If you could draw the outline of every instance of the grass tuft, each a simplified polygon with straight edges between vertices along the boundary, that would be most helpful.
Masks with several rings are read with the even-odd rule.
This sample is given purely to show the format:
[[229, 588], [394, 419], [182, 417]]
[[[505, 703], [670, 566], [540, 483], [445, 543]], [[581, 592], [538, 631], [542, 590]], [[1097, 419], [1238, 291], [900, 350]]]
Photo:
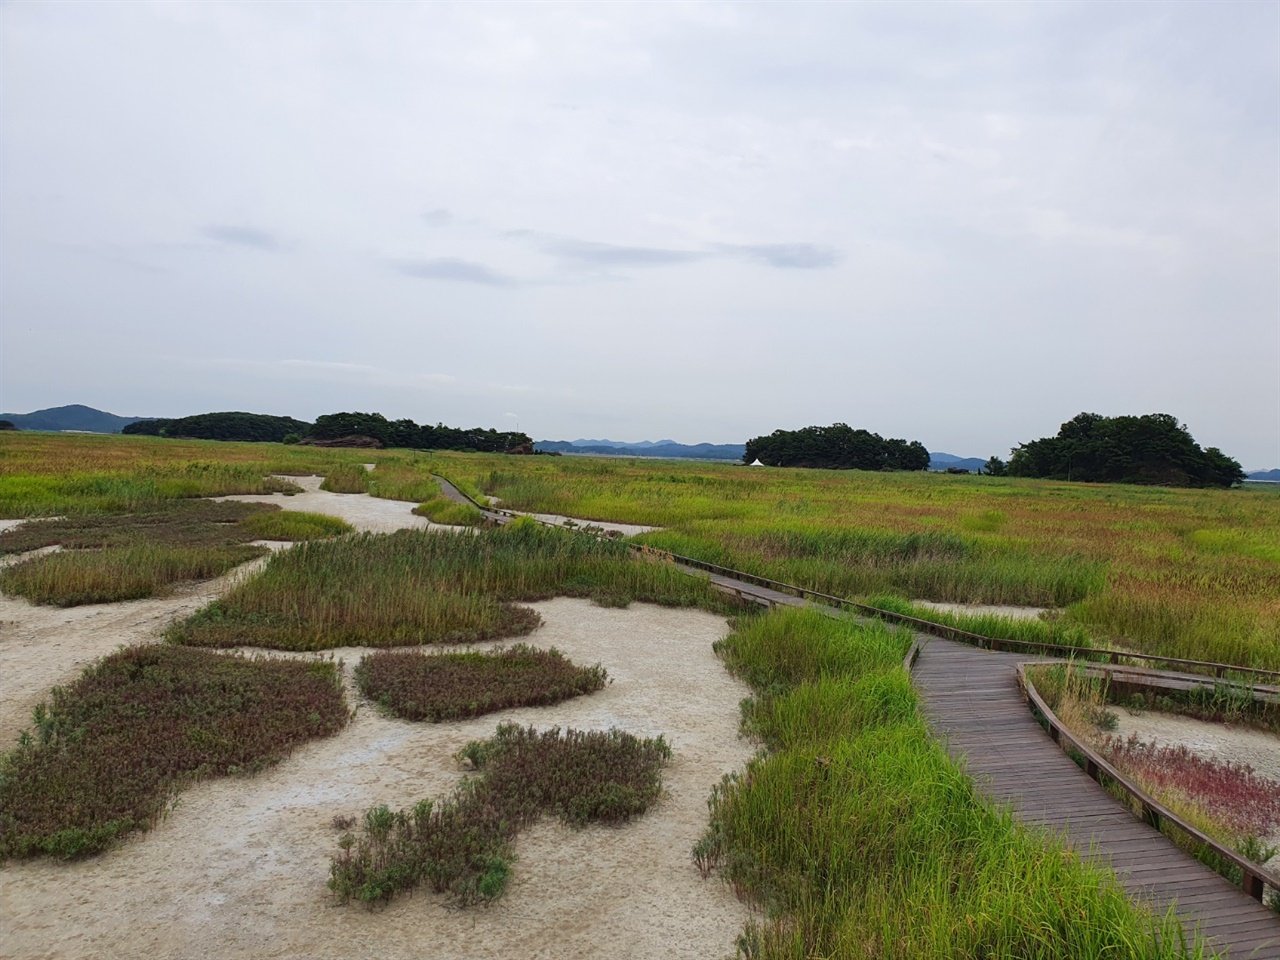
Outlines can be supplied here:
[[470, 504], [453, 502], [440, 494], [419, 504], [412, 512], [417, 515], [427, 517], [431, 522], [444, 525], [473, 526], [481, 524], [484, 520], [484, 516], [479, 509]]

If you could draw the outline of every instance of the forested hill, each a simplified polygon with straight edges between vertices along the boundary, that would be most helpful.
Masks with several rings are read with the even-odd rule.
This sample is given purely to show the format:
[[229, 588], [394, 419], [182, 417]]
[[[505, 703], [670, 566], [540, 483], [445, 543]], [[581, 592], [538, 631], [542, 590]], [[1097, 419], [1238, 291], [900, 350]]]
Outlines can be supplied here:
[[0, 413], [0, 420], [7, 420], [20, 430], [45, 431], [61, 431], [70, 430], [100, 433], [117, 433], [130, 424], [146, 418], [136, 417], [123, 417], [80, 404], [74, 404], [38, 410], [27, 414]]
[[843, 423], [837, 423], [827, 427], [813, 426], [794, 431], [777, 430], [771, 435], [753, 438], [746, 443], [743, 462], [751, 463], [757, 459], [769, 466], [873, 470], [927, 470], [930, 465], [930, 453], [920, 442], [885, 438], [864, 429], [854, 429]]
[[1215, 447], [1202, 448], [1176, 418], [1167, 414], [1107, 417], [1092, 413], [1082, 413], [1061, 426], [1056, 436], [1032, 441], [1015, 448], [1007, 469], [1011, 476], [1094, 482], [1112, 482], [1199, 487], [1229, 487], [1246, 479], [1240, 464]]

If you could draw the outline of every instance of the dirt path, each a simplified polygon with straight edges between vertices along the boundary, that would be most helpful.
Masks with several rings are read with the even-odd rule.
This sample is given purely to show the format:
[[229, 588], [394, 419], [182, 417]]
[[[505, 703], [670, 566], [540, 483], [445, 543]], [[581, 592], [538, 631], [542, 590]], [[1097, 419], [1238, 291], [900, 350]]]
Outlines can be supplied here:
[[[741, 768], [753, 750], [737, 737], [738, 703], [748, 689], [727, 675], [710, 646], [728, 630], [724, 619], [703, 612], [636, 605], [630, 610], [602, 609], [582, 600], [560, 599], [534, 605], [545, 621], [529, 641], [558, 648], [579, 663], [603, 662], [614, 682], [602, 692], [552, 707], [508, 711], [465, 723], [432, 725], [391, 720], [364, 706], [349, 727], [331, 739], [305, 747], [279, 766], [253, 779], [226, 779], [198, 785], [183, 794], [174, 813], [156, 829], [103, 856], [76, 865], [42, 861], [10, 864], [0, 871], [0, 955], [7, 957], [434, 957], [728, 957], [749, 913], [723, 884], [700, 879], [689, 852], [706, 823], [706, 798], [723, 773]], [[514, 882], [506, 897], [489, 907], [454, 911], [429, 894], [403, 897], [381, 912], [334, 906], [325, 889], [329, 856], [336, 850], [335, 815], [356, 816], [378, 802], [398, 807], [445, 791], [462, 775], [451, 755], [469, 740], [489, 735], [498, 721], [603, 729], [615, 725], [639, 735], [666, 734], [675, 756], [663, 775], [667, 795], [653, 811], [628, 826], [573, 831], [546, 820], [517, 839]], [[349, 672], [361, 651], [342, 651]]]

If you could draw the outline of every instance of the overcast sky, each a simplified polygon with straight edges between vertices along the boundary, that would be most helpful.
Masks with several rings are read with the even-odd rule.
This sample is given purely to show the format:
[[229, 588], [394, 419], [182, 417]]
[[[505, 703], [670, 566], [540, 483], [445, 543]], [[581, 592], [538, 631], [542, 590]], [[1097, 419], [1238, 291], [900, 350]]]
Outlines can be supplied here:
[[596, 438], [734, 442], [774, 430], [840, 421], [958, 455], [987, 456], [1048, 434], [1077, 413], [1174, 413], [1203, 445], [1217, 445], [1249, 468], [1280, 467], [1280, 3], [795, 4], [9, 3], [0, 4], [0, 410], [19, 412], [76, 401], [124, 415], [176, 416], [230, 408], [311, 418], [335, 410], [373, 410], [422, 422], [519, 428], [540, 439]]

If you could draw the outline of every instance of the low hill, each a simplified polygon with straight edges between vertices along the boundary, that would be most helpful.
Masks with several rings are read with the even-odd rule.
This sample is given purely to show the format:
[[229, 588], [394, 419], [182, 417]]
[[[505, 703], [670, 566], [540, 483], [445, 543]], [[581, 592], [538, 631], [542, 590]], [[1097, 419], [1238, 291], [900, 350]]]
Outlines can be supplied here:
[[1280, 482], [1280, 469], [1254, 471], [1246, 474], [1246, 479], [1254, 481], [1261, 481]]
[[537, 441], [535, 448], [540, 451], [579, 454], [631, 456], [639, 457], [703, 459], [738, 461], [742, 459], [745, 448], [743, 444], [719, 444], [703, 443], [688, 445], [668, 440], [627, 443], [608, 441], [547, 441]]
[[136, 417], [124, 417], [79, 404], [73, 404], [39, 410], [26, 414], [0, 413], [0, 419], [12, 422], [19, 430], [50, 431], [72, 430], [99, 433], [119, 433], [126, 425], [150, 418]]

